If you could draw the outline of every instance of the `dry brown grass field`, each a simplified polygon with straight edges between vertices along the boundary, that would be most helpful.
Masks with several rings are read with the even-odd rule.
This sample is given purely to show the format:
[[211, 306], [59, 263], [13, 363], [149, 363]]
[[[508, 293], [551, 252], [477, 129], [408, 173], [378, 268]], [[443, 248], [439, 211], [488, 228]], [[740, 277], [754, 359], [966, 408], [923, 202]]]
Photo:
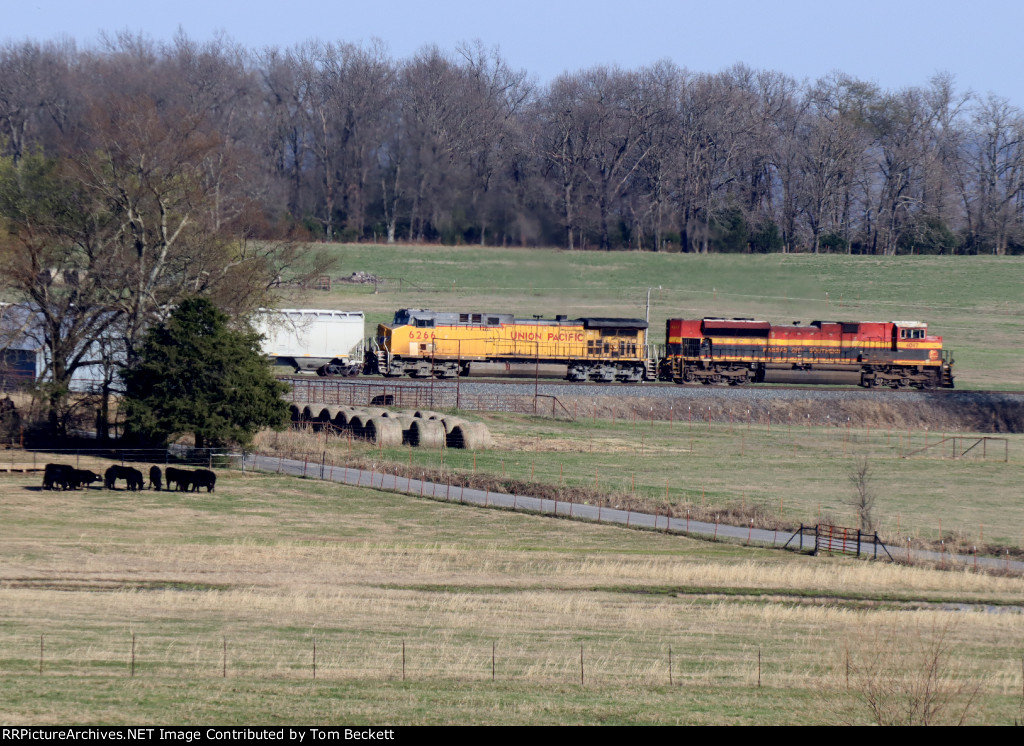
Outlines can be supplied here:
[[580, 723], [865, 723], [903, 717], [869, 706], [878, 691], [888, 691], [887, 702], [919, 706], [921, 683], [937, 695], [916, 718], [939, 722], [1008, 723], [1021, 718], [1024, 581], [1016, 578], [802, 555], [451, 504], [300, 479], [222, 471], [215, 493], [40, 490], [40, 475], [0, 475], [0, 694], [4, 723], [271, 723]]

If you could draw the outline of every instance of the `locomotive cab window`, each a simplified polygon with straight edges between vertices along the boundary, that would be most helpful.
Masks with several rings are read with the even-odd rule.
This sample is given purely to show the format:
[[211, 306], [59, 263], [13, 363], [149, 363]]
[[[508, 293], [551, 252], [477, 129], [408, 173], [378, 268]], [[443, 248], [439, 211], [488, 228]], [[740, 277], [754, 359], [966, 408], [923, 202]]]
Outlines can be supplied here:
[[415, 326], [418, 328], [429, 328], [434, 327], [434, 319], [415, 319]]

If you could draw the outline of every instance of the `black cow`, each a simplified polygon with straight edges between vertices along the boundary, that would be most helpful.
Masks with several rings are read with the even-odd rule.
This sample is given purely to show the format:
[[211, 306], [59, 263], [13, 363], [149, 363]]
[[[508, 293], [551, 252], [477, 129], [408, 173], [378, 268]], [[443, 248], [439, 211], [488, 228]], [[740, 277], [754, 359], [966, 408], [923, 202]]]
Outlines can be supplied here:
[[59, 488], [66, 490], [71, 489], [71, 485], [74, 478], [74, 467], [63, 464], [46, 464], [44, 471], [43, 489], [51, 490]]
[[192, 472], [192, 481], [193, 491], [199, 491], [201, 487], [206, 486], [208, 493], [214, 491], [216, 479], [216, 475], [212, 470], [200, 469]]
[[155, 465], [150, 467], [149, 473], [150, 487], [154, 488], [156, 491], [160, 491], [162, 486], [162, 473], [160, 467]]
[[74, 469], [71, 482], [71, 488], [76, 490], [80, 487], [88, 488], [91, 483], [103, 481], [101, 476], [89, 470]]
[[107, 489], [116, 489], [115, 483], [117, 479], [125, 479], [127, 484], [127, 489], [133, 491], [138, 490], [142, 490], [144, 487], [143, 475], [139, 470], [129, 467], [114, 465], [107, 469], [105, 473], [105, 485]]
[[191, 489], [192, 481], [192, 472], [187, 470], [180, 469], [173, 467], [169, 467], [165, 468], [166, 488], [172, 490], [172, 485], [176, 485], [177, 491], [187, 491]]

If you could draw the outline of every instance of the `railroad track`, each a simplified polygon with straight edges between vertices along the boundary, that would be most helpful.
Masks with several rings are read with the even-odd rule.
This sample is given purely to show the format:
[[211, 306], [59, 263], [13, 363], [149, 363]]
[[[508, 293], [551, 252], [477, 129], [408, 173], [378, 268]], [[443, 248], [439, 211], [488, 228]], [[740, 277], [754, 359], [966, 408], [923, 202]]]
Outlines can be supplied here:
[[588, 391], [590, 396], [619, 396], [640, 389], [649, 391], [675, 392], [680, 396], [703, 392], [715, 396], [736, 394], [742, 397], [742, 392], [756, 392], [761, 396], [774, 394], [784, 398], [795, 392], [808, 392], [818, 394], [856, 394], [873, 398], [889, 396], [993, 397], [1003, 396], [1024, 398], [1024, 390], [1002, 390], [886, 388], [867, 388], [859, 386], [800, 385], [796, 384], [747, 384], [738, 386], [687, 384], [682, 385], [670, 382], [616, 383], [588, 382], [575, 382], [553, 379], [462, 378], [458, 380], [441, 379], [385, 378], [376, 376], [336, 377], [288, 376], [280, 379], [298, 387], [348, 385], [371, 386], [383, 388], [446, 388], [458, 386], [468, 390], [486, 387], [495, 390], [507, 389], [519, 395], [532, 392], [539, 388], [549, 394], [558, 390], [575, 390]]

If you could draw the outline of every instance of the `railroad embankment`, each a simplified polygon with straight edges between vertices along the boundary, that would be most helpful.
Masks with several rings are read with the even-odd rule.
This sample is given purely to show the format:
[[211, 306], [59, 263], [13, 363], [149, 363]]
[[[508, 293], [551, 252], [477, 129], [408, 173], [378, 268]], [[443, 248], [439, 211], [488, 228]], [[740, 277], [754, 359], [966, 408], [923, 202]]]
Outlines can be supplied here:
[[821, 391], [752, 389], [690, 389], [674, 392], [674, 396], [584, 397], [558, 397], [561, 404], [578, 418], [593, 416], [600, 418], [622, 417], [697, 422], [710, 420], [715, 421], [751, 422], [756, 424], [852, 427], [925, 429], [950, 432], [976, 432], [1000, 434], [1024, 432], [1024, 394], [979, 392], [898, 393], [833, 390]]

